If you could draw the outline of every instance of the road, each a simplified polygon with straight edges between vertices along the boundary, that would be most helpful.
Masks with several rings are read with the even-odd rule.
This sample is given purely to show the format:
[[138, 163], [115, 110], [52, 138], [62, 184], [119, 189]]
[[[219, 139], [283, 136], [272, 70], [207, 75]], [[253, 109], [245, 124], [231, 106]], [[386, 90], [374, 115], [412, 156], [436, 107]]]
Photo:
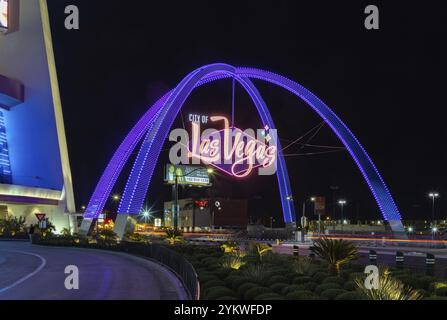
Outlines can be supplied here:
[[[175, 275], [156, 263], [145, 259], [122, 253], [77, 248], [45, 247], [37, 246], [22, 242], [0, 242], [0, 300], [183, 300], [187, 299], [187, 295], [181, 283]], [[78, 266], [79, 272], [79, 290], [67, 290], [64, 285], [66, 280], [65, 268], [70, 265]]]

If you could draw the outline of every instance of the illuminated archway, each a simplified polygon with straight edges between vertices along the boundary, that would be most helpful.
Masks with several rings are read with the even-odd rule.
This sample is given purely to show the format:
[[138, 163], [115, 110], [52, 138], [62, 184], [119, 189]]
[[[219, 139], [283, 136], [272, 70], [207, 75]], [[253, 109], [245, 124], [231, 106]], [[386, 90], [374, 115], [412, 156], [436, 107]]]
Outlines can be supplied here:
[[[204, 84], [221, 79], [231, 77], [240, 83], [250, 96], [255, 104], [263, 122], [271, 127], [275, 128], [273, 121], [266, 105], [250, 78], [259, 79], [284, 88], [299, 97], [321, 116], [343, 143], [359, 168], [367, 183], [383, 215], [384, 219], [389, 221], [394, 232], [404, 232], [400, 214], [394, 201], [380, 175], [369, 156], [355, 137], [342, 121], [317, 97], [309, 91], [294, 81], [273, 73], [253, 68], [238, 68], [224, 64], [212, 64], [197, 69], [184, 78], [176, 88], [168, 93], [155, 103], [134, 127], [113, 156], [98, 184], [86, 210], [84, 218], [95, 218], [100, 214], [123, 167], [138, 143], [146, 136], [141, 146], [125, 188], [118, 212], [122, 214], [135, 214], [139, 213], [143, 204], [162, 146], [168, 135], [173, 122], [184, 103], [194, 89]], [[295, 216], [289, 179], [284, 159], [279, 155], [277, 174], [285, 223], [295, 221]]]

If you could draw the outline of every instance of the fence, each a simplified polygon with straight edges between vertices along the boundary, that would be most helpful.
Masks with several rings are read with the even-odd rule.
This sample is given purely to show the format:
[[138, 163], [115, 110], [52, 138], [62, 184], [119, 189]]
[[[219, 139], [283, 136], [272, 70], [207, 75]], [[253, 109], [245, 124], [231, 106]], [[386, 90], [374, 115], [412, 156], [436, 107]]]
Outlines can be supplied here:
[[166, 266], [176, 273], [181, 279], [191, 298], [198, 301], [200, 297], [200, 287], [197, 274], [193, 267], [186, 259], [183, 255], [161, 245], [153, 244], [145, 244], [126, 242], [121, 242], [120, 244], [121, 250], [130, 253], [150, 258], [155, 260]]

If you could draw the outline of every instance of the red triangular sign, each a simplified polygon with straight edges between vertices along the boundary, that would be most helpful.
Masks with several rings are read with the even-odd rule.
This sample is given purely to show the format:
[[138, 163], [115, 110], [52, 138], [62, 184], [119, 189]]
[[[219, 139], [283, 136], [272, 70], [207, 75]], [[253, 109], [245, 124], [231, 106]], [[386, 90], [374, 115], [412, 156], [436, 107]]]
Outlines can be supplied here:
[[35, 215], [39, 222], [44, 220], [46, 215], [47, 214], [41, 213], [36, 213]]

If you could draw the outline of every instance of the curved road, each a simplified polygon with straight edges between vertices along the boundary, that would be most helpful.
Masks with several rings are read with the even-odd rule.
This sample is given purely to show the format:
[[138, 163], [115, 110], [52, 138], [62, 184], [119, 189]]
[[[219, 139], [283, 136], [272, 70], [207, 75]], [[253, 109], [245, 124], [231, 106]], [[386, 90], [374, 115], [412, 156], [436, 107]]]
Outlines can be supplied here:
[[[46, 247], [35, 246], [21, 242], [0, 242], [0, 300], [130, 300], [186, 300], [188, 297], [181, 283], [175, 275], [158, 264], [145, 259], [122, 253], [76, 248]], [[67, 276], [64, 272], [68, 265], [76, 265], [79, 270], [79, 290], [67, 290], [64, 283]]]

